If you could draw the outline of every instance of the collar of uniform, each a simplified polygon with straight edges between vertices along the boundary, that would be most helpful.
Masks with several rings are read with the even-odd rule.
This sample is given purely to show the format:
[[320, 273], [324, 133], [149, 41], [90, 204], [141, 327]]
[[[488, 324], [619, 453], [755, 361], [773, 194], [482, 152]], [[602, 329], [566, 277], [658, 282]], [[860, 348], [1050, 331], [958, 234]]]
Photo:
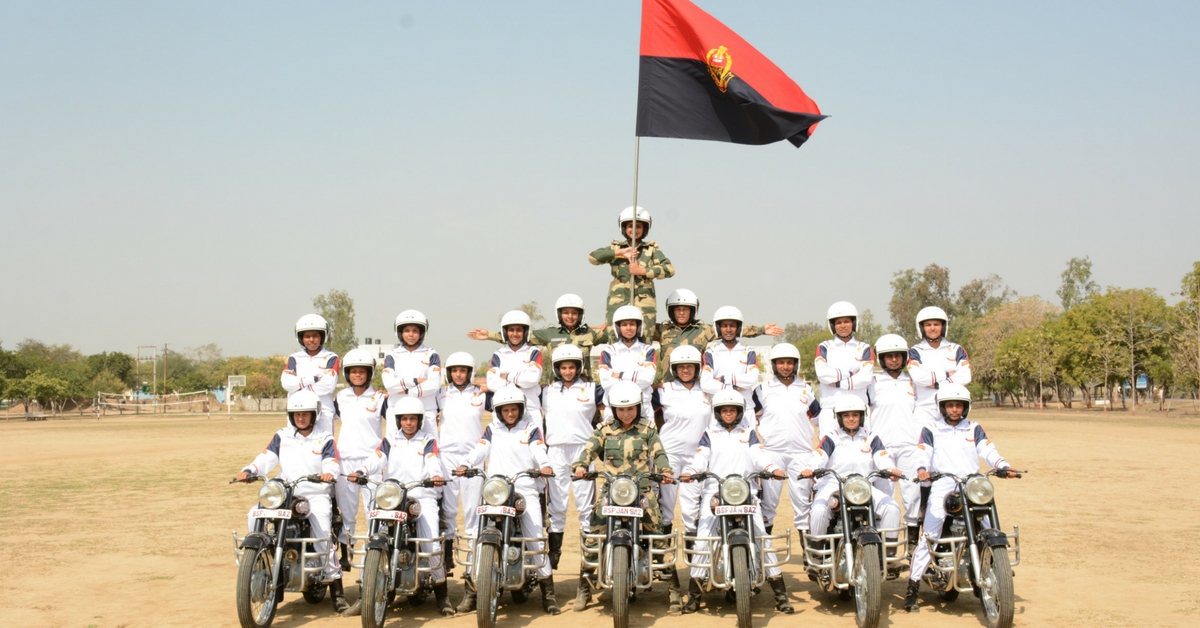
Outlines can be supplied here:
[[498, 424], [499, 428], [503, 429], [511, 433], [521, 431], [526, 428], [526, 423], [523, 419], [517, 421], [511, 428], [506, 425], [503, 420], [498, 420], [494, 422]]
[[668, 323], [672, 327], [681, 331], [689, 329], [702, 327], [704, 324], [699, 318], [694, 318], [689, 324], [681, 326], [673, 319], [669, 319]]
[[684, 384], [677, 380], [666, 383], [674, 390], [691, 392], [700, 391], [702, 392], [698, 381], [693, 380], [694, 384], [692, 388], [688, 389]]
[[447, 394], [454, 395], [459, 395], [474, 394], [479, 388], [473, 384], [469, 383], [461, 390], [454, 384], [447, 384]]
[[832, 340], [827, 341], [836, 346], [849, 346], [853, 343], [857, 343], [857, 339], [852, 335], [849, 341], [842, 341], [839, 337], [835, 336]]
[[937, 348], [932, 347], [927, 339], [922, 338], [922, 340], [913, 347], [916, 348], [926, 349], [935, 351], [945, 349], [953, 343], [944, 338], [941, 339]]
[[736, 351], [740, 349], [746, 349], [748, 348], [739, 341], [738, 341], [732, 349], [726, 347], [725, 343], [721, 340], [717, 340], [716, 343], [710, 350], [718, 350], [726, 352], [732, 352]]
[[973, 429], [973, 423], [968, 419], [964, 419], [959, 422], [957, 426], [953, 426], [946, 422], [943, 418], [939, 416], [933, 425], [943, 431], [953, 432], [966, 431]]
[[523, 351], [531, 346], [527, 341], [515, 350], [507, 343], [504, 344], [499, 351], [506, 351], [514, 354], [518, 352]]
[[341, 391], [356, 399], [371, 397], [375, 395], [377, 391], [373, 387], [372, 385], [368, 384], [362, 395], [355, 394], [352, 386], [348, 386]]
[[415, 353], [423, 351], [428, 348], [423, 343], [414, 350], [410, 350], [406, 348], [403, 344], [400, 344], [395, 347], [394, 351], [398, 352], [411, 353]]
[[620, 349], [626, 351], [632, 351], [640, 349], [649, 348], [650, 345], [636, 339], [632, 345], [626, 345], [624, 341], [618, 341], [610, 345], [615, 349]]
[[559, 325], [558, 330], [563, 333], [570, 335], [575, 335], [588, 332], [590, 330], [589, 326], [585, 323], [581, 323], [576, 326], [574, 330], [570, 330], [564, 325]]
[[[638, 240], [638, 247], [639, 250], [653, 246], [657, 246], [655, 241]], [[630, 240], [626, 238], [621, 240], [614, 240], [613, 243], [621, 248], [627, 248], [631, 246]]]
[[[782, 383], [776, 375], [772, 374], [767, 381], [767, 385], [770, 387], [786, 387], [786, 385]], [[791, 385], [799, 385], [804, 382], [798, 377], [794, 377]]]

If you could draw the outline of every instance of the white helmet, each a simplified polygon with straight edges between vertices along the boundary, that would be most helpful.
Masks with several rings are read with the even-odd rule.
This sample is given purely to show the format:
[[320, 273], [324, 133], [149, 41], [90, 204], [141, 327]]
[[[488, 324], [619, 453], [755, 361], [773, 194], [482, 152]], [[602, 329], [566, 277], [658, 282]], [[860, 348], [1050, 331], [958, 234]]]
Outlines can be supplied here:
[[577, 308], [580, 312], [580, 325], [583, 321], [584, 309], [584, 303], [581, 297], [577, 295], [568, 293], [560, 296], [556, 302], [555, 307], [558, 322], [560, 326], [564, 325], [562, 319], [561, 310], [565, 308]]
[[325, 318], [317, 314], [308, 314], [301, 317], [296, 323], [295, 328], [297, 339], [301, 346], [304, 347], [301, 338], [304, 331], [319, 331], [322, 335], [321, 342], [324, 346], [328, 333], [328, 324]]
[[778, 372], [776, 369], [775, 360], [789, 358], [796, 360], [796, 369], [793, 373], [794, 376], [799, 370], [801, 366], [801, 358], [799, 350], [794, 344], [788, 342], [785, 342], [774, 345], [771, 349], [769, 355], [769, 360], [771, 364], [772, 371], [778, 378]]
[[947, 416], [944, 407], [944, 403], [948, 401], [960, 401], [966, 404], [961, 419], [966, 420], [970, 411], [971, 401], [970, 391], [964, 385], [949, 382], [940, 384], [936, 396], [936, 400], [940, 413], [944, 420]]
[[849, 317], [853, 320], [853, 332], [857, 332], [858, 311], [854, 305], [845, 301], [840, 301], [833, 304], [828, 308], [827, 315], [827, 319], [830, 331], [835, 334], [833, 322], [836, 318]]
[[428, 330], [428, 321], [424, 314], [416, 310], [405, 310], [400, 313], [395, 320], [394, 327], [398, 340], [403, 343], [400, 333], [403, 326], [413, 324], [417, 325], [421, 327], [421, 334], [417, 345], [422, 343]]
[[942, 308], [934, 306], [929, 306], [920, 310], [916, 318], [916, 323], [918, 334], [918, 338], [924, 339], [925, 335], [923, 327], [923, 322], [930, 320], [939, 320], [944, 324], [940, 338], [946, 338], [948, 330], [948, 317], [946, 313]]
[[866, 403], [859, 397], [852, 395], [845, 395], [839, 397], [834, 401], [833, 408], [839, 427], [845, 429], [843, 422], [842, 415], [847, 412], [857, 411], [863, 414], [859, 426], [860, 430], [863, 426], [866, 418]]
[[637, 321], [638, 325], [636, 337], [640, 339], [644, 331], [644, 321], [642, 313], [640, 309], [631, 305], [625, 305], [617, 309], [614, 314], [612, 321], [614, 328], [613, 333], [615, 337], [621, 338], [619, 330], [619, 323], [628, 320]]
[[296, 427], [293, 416], [295, 412], [304, 411], [314, 412], [312, 426], [315, 427], [317, 419], [320, 415], [321, 403], [318, 396], [315, 392], [308, 390], [302, 389], [288, 396], [287, 407], [288, 422], [294, 427]]
[[717, 329], [719, 334], [719, 323], [724, 320], [732, 320], [737, 322], [737, 336], [741, 336], [744, 320], [742, 313], [738, 308], [731, 306], [724, 306], [717, 309], [714, 315], [713, 324]]
[[449, 377], [449, 370], [453, 367], [468, 367], [467, 383], [469, 383], [475, 368], [475, 362], [473, 356], [466, 352], [459, 351], [449, 355], [444, 366], [445, 371], [448, 382], [452, 382]]
[[[640, 206], [636, 207], [636, 221], [646, 223], [642, 238], [648, 237], [652, 224], [652, 218], [649, 212]], [[622, 237], [625, 237], [624, 228], [624, 223], [634, 221], [634, 212], [635, 208], [631, 206], [626, 208], [620, 213], [619, 220], [619, 228]]]
[[[725, 389], [717, 392], [713, 397], [712, 402], [712, 408], [714, 420], [719, 424], [727, 428], [731, 424], [735, 425], [743, 420], [745, 409], [745, 400], [741, 393], [733, 389]], [[738, 410], [735, 421], [731, 423], [726, 423], [721, 420], [720, 408], [726, 406], [736, 406]]]
[[411, 396], [403, 396], [396, 400], [394, 405], [389, 405], [388, 414], [393, 417], [396, 428], [400, 430], [400, 417], [404, 415], [418, 415], [418, 423], [417, 430], [420, 431], [423, 425], [425, 410], [424, 404], [420, 398]]
[[634, 407], [638, 407], [638, 412], [637, 417], [641, 419], [641, 409], [643, 398], [643, 394], [641, 388], [636, 384], [632, 382], [618, 382], [609, 390], [609, 404], [611, 408]]
[[685, 364], [691, 364], [696, 365], [696, 372], [693, 376], [693, 380], [698, 376], [702, 358], [700, 351], [695, 347], [688, 345], [682, 345], [676, 347], [669, 355], [669, 364], [672, 372], [678, 378], [675, 368], [680, 365]]
[[526, 398], [524, 394], [517, 386], [506, 386], [495, 392], [492, 401], [492, 408], [493, 416], [498, 418], [503, 423], [503, 417], [500, 408], [504, 406], [516, 404], [520, 406], [519, 419], [524, 417], [526, 409]]
[[885, 334], [878, 339], [875, 344], [875, 351], [879, 359], [881, 368], [883, 365], [882, 357], [884, 353], [902, 353], [903, 357], [902, 368], [907, 365], [908, 359], [908, 345], [906, 341], [902, 336], [895, 334]]
[[691, 309], [691, 314], [689, 318], [688, 324], [694, 323], [699, 306], [699, 300], [695, 293], [686, 289], [676, 289], [668, 297], [666, 301], [666, 306], [669, 319], [674, 322], [673, 308], [676, 306], [689, 306]]
[[[520, 310], [512, 310], [505, 313], [501, 320], [501, 327], [503, 331], [508, 327], [514, 325], [520, 325], [525, 327], [523, 342], [527, 341], [532, 323], [528, 314]], [[505, 334], [504, 341], [507, 342], [507, 334]]]
[[578, 346], [571, 344], [564, 344], [555, 349], [552, 354], [552, 365], [556, 376], [559, 376], [559, 362], [574, 361], [578, 362], [576, 374], [576, 378], [578, 378], [583, 368], [584, 360], [582, 351]]
[[341, 362], [342, 367], [347, 383], [349, 383], [349, 369], [352, 367], [363, 367], [367, 368], [367, 384], [369, 385], [373, 378], [376, 363], [374, 358], [368, 351], [361, 349], [354, 349], [347, 352]]

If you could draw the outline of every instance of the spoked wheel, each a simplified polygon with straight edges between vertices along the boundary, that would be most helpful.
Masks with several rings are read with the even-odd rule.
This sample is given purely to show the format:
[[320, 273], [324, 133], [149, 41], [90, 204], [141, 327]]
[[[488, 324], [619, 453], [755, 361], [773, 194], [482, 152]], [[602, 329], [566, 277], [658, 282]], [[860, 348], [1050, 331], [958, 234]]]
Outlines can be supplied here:
[[327, 585], [316, 585], [310, 589], [303, 592], [303, 596], [306, 601], [311, 604], [317, 604], [321, 602], [325, 599], [327, 590]]
[[852, 578], [857, 628], [875, 628], [878, 624], [880, 616], [882, 576], [882, 569], [880, 563], [879, 545], [863, 546], [856, 547], [854, 572]]
[[743, 545], [731, 547], [731, 560], [733, 573], [735, 602], [739, 628], [752, 628], [750, 607], [751, 587], [749, 572], [748, 548]]
[[477, 589], [477, 628], [494, 628], [499, 599], [497, 554], [495, 546], [484, 544], [478, 544], [476, 553], [478, 579], [476, 583]]
[[627, 546], [617, 546], [612, 548], [613, 554], [612, 590], [613, 616], [614, 628], [628, 628], [630, 584], [629, 578], [630, 574], [630, 554], [631, 548]]
[[384, 625], [389, 603], [390, 593], [395, 593], [389, 591], [390, 567], [390, 552], [380, 549], [369, 549], [366, 555], [362, 577], [361, 595], [362, 623], [363, 628], [380, 628]]
[[1011, 565], [1005, 547], [992, 547], [981, 553], [981, 581], [979, 585], [981, 602], [989, 628], [1012, 628], [1014, 612], [1014, 596]]
[[275, 558], [269, 548], [248, 550], [243, 553], [238, 571], [236, 593], [236, 605], [240, 623], [243, 628], [264, 628], [271, 624], [277, 609], [277, 601], [280, 597], [272, 586], [272, 569]]

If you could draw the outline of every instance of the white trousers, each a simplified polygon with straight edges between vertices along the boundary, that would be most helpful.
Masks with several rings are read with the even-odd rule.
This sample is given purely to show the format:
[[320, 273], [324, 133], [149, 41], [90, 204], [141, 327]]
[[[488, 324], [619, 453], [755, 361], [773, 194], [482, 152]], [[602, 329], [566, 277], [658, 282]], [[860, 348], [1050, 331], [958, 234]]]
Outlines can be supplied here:
[[926, 536], [932, 536], [935, 540], [940, 538], [946, 516], [945, 507], [945, 497], [956, 488], [955, 482], [947, 477], [933, 483], [927, 504], [922, 533], [912, 558], [909, 577], [913, 581], [919, 581], [928, 567], [931, 559], [928, 543]]
[[[331, 531], [332, 499], [327, 493], [312, 495], [305, 495], [310, 504], [310, 512], [308, 519], [311, 525], [313, 538], [324, 539], [313, 544], [313, 552], [327, 556], [321, 576], [322, 582], [330, 582], [341, 578], [340, 564], [336, 558], [334, 544], [329, 542]], [[249, 531], [254, 529], [255, 519], [250, 517], [248, 512], [247, 526]]]
[[[520, 515], [521, 521], [522, 535], [526, 538], [543, 536], [542, 519], [542, 512], [537, 492], [519, 492], [526, 500], [526, 510]], [[544, 564], [538, 568], [536, 575], [540, 578], [549, 578], [551, 574], [551, 568], [548, 556], [543, 555], [538, 557]], [[526, 543], [526, 550], [542, 550], [544, 546], [544, 541]], [[468, 561], [474, 561], [474, 552], [468, 552]], [[475, 536], [478, 532], [477, 528], [471, 530], [470, 535]]]
[[[417, 535], [422, 538], [434, 538], [438, 536], [440, 515], [437, 497], [425, 497], [417, 500], [421, 507], [421, 513], [416, 522]], [[433, 568], [432, 575], [435, 582], [444, 582], [446, 573], [445, 561], [437, 558], [427, 559], [427, 565]], [[425, 553], [431, 553], [441, 549], [439, 542], [420, 543], [420, 550]]]
[[873, 484], [879, 489], [891, 495], [895, 494], [898, 488], [903, 509], [903, 520], [906, 526], [917, 526], [920, 504], [920, 483], [915, 480], [917, 469], [924, 463], [918, 447], [914, 446], [898, 446], [893, 448], [889, 446], [887, 450], [894, 457], [897, 467], [909, 479], [897, 481], [894, 485], [890, 480], [879, 478], [873, 478]]
[[572, 482], [571, 465], [583, 450], [585, 444], [548, 445], [550, 465], [555, 475], [547, 480], [548, 486], [548, 507], [550, 518], [550, 533], [564, 533], [568, 503], [568, 492], [573, 493], [581, 531], [589, 529], [591, 516], [595, 500], [594, 482], [588, 481]]
[[[797, 450], [785, 452], [768, 451], [772, 463], [786, 471], [789, 496], [793, 510], [793, 524], [797, 530], [808, 529], [812, 489], [812, 480], [795, 480], [803, 470], [811, 451]], [[784, 481], [770, 480], [763, 480], [762, 516], [764, 520], [773, 524], [782, 494]]]
[[[675, 515], [675, 506], [678, 498], [679, 510], [684, 526], [685, 534], [695, 536], [700, 510], [700, 500], [702, 492], [702, 484], [697, 481], [687, 483], [659, 484], [659, 503], [663, 524], [668, 525], [673, 522]], [[691, 464], [695, 452], [690, 452], [686, 454], [674, 454], [668, 452], [669, 465], [675, 472], [677, 478], [685, 467]]]
[[[817, 535], [826, 535], [832, 514], [828, 503], [831, 496], [838, 488], [838, 484], [834, 478], [828, 477], [820, 483], [812, 503], [810, 521], [810, 533]], [[900, 515], [898, 506], [890, 494], [873, 487], [872, 494], [877, 522], [880, 528], [899, 528]], [[888, 539], [896, 539], [896, 534], [891, 532]]]
[[[715, 537], [719, 535], [719, 527], [717, 518], [712, 512], [710, 505], [711, 498], [716, 495], [717, 490], [706, 490], [702, 495], [700, 516], [698, 526], [699, 536]], [[766, 535], [762, 517], [755, 516], [750, 517], [754, 530], [755, 537], [760, 538]], [[769, 544], [764, 543], [763, 559], [764, 563], [775, 563], [776, 559], [774, 552], [769, 550]], [[690, 574], [693, 579], [705, 579], [708, 573], [706, 569], [692, 567]], [[781, 574], [781, 569], [777, 567], [769, 567], [765, 569], [766, 578], [775, 578]], [[708, 551], [709, 541], [696, 541], [694, 550], [702, 552]], [[708, 556], [701, 554], [693, 554], [695, 564], [708, 564]], [[758, 501], [752, 498], [752, 502]]]
[[467, 478], [454, 477], [451, 472], [459, 466], [466, 464], [470, 452], [460, 452], [442, 451], [441, 456], [442, 463], [445, 468], [447, 482], [443, 491], [441, 503], [441, 524], [446, 533], [446, 540], [454, 539], [458, 533], [457, 522], [461, 498], [464, 530], [468, 535], [475, 535], [477, 526], [476, 508], [480, 502], [481, 489], [484, 481], [483, 477]]
[[335, 483], [334, 494], [343, 522], [343, 529], [339, 539], [340, 543], [349, 544], [356, 531], [356, 522], [360, 501], [360, 496], [365, 493], [366, 499], [362, 502], [368, 506], [372, 503], [375, 487], [369, 484], [362, 486], [348, 480], [341, 475], [348, 475], [362, 468], [365, 464], [366, 458], [358, 457], [354, 458], [344, 458], [340, 461], [341, 465], [340, 474]]

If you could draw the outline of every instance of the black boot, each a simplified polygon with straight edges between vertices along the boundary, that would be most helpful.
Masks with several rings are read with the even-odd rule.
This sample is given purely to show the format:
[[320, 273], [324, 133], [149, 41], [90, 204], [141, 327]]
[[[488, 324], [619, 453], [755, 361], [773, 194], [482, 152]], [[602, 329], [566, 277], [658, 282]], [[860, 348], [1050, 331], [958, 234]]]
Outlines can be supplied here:
[[678, 573], [674, 571], [671, 574], [671, 583], [669, 587], [669, 604], [668, 613], [671, 614], [679, 613], [682, 609], [681, 588]]
[[433, 589], [435, 596], [436, 604], [441, 614], [447, 617], [455, 615], [455, 610], [449, 602], [449, 598], [447, 582], [443, 581], [434, 585]]
[[472, 580], [468, 577], [464, 577], [464, 596], [457, 608], [457, 613], [469, 613], [476, 611], [477, 596], [477, 592]]
[[552, 570], [557, 570], [559, 565], [564, 536], [564, 532], [549, 532], [549, 558]]
[[581, 612], [585, 610], [587, 605], [591, 600], [591, 588], [590, 581], [585, 573], [580, 575], [577, 596], [574, 602], [573, 610], [576, 612]]
[[907, 612], [912, 612], [918, 609], [918, 596], [920, 581], [909, 580], [908, 587], [906, 593], [904, 607]]
[[350, 558], [351, 554], [350, 549], [346, 543], [339, 543], [340, 551], [340, 557], [339, 561], [342, 572], [351, 572], [351, 563]]
[[913, 525], [909, 525], [907, 528], [907, 545], [909, 550], [908, 553], [912, 555], [919, 540], [919, 526]]
[[350, 606], [345, 597], [342, 579], [338, 578], [329, 584], [329, 589], [333, 606], [336, 612], [340, 614], [347, 610]]
[[773, 591], [775, 602], [775, 609], [786, 614], [794, 614], [794, 607], [789, 602], [785, 585], [782, 575], [773, 578], [768, 578], [767, 581]]
[[698, 611], [703, 592], [698, 580], [694, 579], [690, 579], [689, 583], [688, 598], [686, 602], [681, 608], [681, 612], [685, 614], [694, 613]]
[[445, 539], [443, 542], [443, 561], [445, 565], [446, 573], [446, 577], [449, 578], [453, 577], [453, 570], [456, 565], [454, 559], [454, 539]]
[[555, 595], [553, 576], [552, 575], [541, 580], [539, 583], [542, 599], [542, 605], [545, 612], [551, 615], [559, 615], [561, 611], [557, 603]]

